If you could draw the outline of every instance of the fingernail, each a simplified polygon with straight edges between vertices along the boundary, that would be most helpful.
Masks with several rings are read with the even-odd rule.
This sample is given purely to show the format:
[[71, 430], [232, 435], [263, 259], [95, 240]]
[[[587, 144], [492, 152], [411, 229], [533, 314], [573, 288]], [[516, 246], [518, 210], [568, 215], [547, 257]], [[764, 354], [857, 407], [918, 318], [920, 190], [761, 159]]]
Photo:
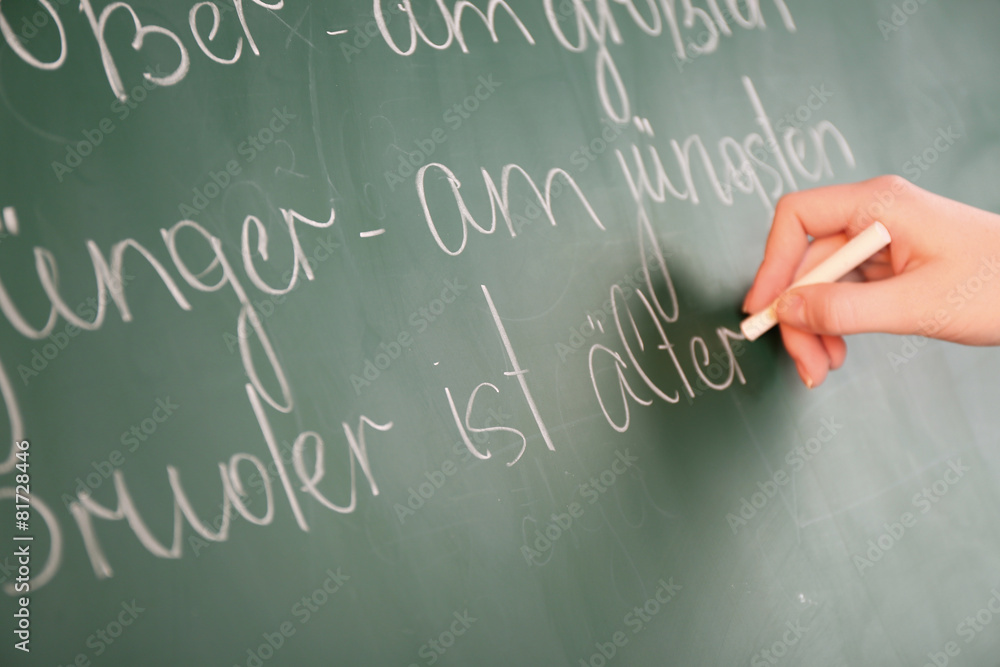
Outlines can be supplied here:
[[800, 362], [796, 362], [796, 367], [800, 377], [808, 389], [813, 389], [815, 385], [813, 380], [804, 367]]
[[803, 298], [799, 294], [792, 293], [783, 295], [778, 299], [776, 307], [776, 314], [779, 321], [785, 324], [798, 328], [803, 328], [805, 324], [805, 303]]

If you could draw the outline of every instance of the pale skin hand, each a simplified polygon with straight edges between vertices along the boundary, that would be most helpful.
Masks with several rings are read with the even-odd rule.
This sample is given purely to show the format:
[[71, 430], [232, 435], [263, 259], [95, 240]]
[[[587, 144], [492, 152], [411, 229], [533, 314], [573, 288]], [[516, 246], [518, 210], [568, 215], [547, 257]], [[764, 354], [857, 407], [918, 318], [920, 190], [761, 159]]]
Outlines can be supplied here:
[[822, 383], [830, 369], [840, 368], [846, 357], [845, 335], [867, 332], [919, 335], [971, 345], [1000, 345], [1000, 216], [932, 194], [897, 176], [884, 176], [858, 183], [825, 187], [786, 195], [778, 202], [763, 261], [743, 305], [748, 314], [762, 311], [796, 279], [878, 219], [887, 227], [893, 241], [841, 282], [796, 288], [783, 296], [777, 310], [783, 341], [804, 383], [811, 388]]

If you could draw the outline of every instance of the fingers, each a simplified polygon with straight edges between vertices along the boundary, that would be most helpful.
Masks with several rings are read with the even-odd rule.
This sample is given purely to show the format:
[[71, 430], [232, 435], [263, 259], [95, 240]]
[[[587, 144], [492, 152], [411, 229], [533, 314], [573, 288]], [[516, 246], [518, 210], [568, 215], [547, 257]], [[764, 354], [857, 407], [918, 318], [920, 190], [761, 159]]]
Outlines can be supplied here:
[[[828, 257], [833, 254], [847, 242], [846, 236], [842, 234], [836, 234], [825, 238], [817, 239], [808, 245], [792, 279], [796, 280], [822, 262]], [[750, 313], [757, 312], [771, 305], [775, 301], [769, 301], [763, 305], [746, 312]], [[780, 298], [777, 306], [781, 307]], [[751, 300], [751, 305], [756, 305]]]
[[870, 283], [833, 283], [812, 285], [794, 289], [782, 297], [780, 307], [776, 309], [778, 321], [788, 326], [818, 334], [840, 336], [864, 332], [879, 332], [899, 334], [914, 333], [918, 328], [918, 308], [920, 301], [919, 278], [913, 279], [913, 273]]
[[847, 243], [848, 239], [845, 234], [835, 234], [826, 237], [818, 238], [811, 242], [807, 248], [805, 254], [793, 276], [793, 281], [797, 280], [817, 266], [842, 247]]
[[836, 370], [842, 366], [846, 357], [846, 345], [842, 337], [836, 336], [817, 335], [789, 327], [782, 327], [783, 342], [795, 362], [798, 373], [804, 384], [811, 389], [822, 383], [830, 370]]
[[842, 336], [836, 336], [822, 335], [820, 337], [826, 351], [831, 360], [830, 369], [835, 370], [841, 367], [845, 361], [847, 352], [846, 343]]
[[894, 269], [888, 260], [888, 254], [884, 251], [879, 253], [870, 260], [859, 267], [858, 271], [865, 281], [874, 281], [887, 279], [895, 275]]
[[782, 324], [781, 329], [782, 339], [786, 349], [795, 363], [799, 375], [805, 385], [811, 389], [822, 383], [831, 367], [831, 359], [820, 337], [812, 333], [787, 326]]
[[[748, 313], [760, 312], [774, 302], [784, 342], [804, 382], [811, 388], [821, 383], [830, 370], [840, 367], [846, 358], [846, 346], [842, 335], [871, 331], [894, 333], [912, 333], [918, 329], [918, 310], [921, 306], [920, 278], [913, 278], [908, 241], [912, 224], [901, 224], [901, 213], [893, 204], [913, 207], [915, 188], [900, 177], [886, 176], [859, 183], [831, 186], [787, 195], [779, 201], [765, 249], [764, 259], [743, 304]], [[892, 250], [882, 250], [845, 278], [869, 281], [865, 283], [846, 282], [808, 286], [785, 292], [794, 281], [828, 257], [875, 220], [876, 212], [893, 235], [895, 243]]]
[[800, 377], [809, 388], [814, 388], [823, 382], [829, 371], [839, 368], [846, 358], [846, 344], [841, 336], [866, 331], [881, 331], [891, 333], [911, 333], [917, 329], [917, 313], [914, 306], [918, 303], [916, 285], [908, 275], [870, 283], [836, 283], [812, 285], [795, 289], [782, 296], [776, 311], [786, 349], [795, 362]]
[[857, 212], [871, 202], [874, 189], [889, 187], [885, 178], [854, 184], [837, 185], [789, 194], [780, 200], [776, 209], [773, 225], [766, 244], [764, 259], [744, 302], [746, 312], [756, 312], [764, 308], [791, 283], [809, 246], [809, 236], [819, 239], [841, 233], [852, 236], [861, 230], [856, 228]]

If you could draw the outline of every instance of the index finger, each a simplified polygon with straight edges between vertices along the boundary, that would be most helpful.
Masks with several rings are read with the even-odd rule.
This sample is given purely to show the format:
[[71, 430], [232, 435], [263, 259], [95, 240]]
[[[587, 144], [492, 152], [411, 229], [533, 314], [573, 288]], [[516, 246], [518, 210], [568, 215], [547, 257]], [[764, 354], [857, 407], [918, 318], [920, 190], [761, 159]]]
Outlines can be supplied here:
[[783, 197], [776, 208], [774, 220], [766, 244], [764, 258], [744, 303], [744, 311], [757, 312], [766, 307], [791, 284], [809, 245], [809, 236], [820, 238], [843, 232], [850, 237], [861, 231], [857, 214], [870, 201], [878, 179], [872, 179], [864, 182], [829, 186], [792, 193]]

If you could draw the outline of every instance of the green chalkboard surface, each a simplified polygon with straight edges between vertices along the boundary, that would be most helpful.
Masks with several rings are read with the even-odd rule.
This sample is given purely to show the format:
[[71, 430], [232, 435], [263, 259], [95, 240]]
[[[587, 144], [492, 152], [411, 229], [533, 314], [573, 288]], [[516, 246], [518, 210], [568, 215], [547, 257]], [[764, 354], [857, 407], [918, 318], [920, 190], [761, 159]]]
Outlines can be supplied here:
[[613, 665], [995, 665], [1000, 651], [1000, 412], [996, 411], [1000, 354], [908, 337], [854, 336], [846, 366], [813, 392], [801, 386], [775, 332], [752, 344], [740, 337], [738, 307], [757, 267], [777, 198], [794, 190], [897, 172], [933, 192], [999, 211], [1000, 4], [968, 1], [500, 0], [113, 2], [4, 2], [0, 22], [0, 429], [11, 434], [0, 451], [0, 658], [3, 665], [544, 665], [578, 667]]

